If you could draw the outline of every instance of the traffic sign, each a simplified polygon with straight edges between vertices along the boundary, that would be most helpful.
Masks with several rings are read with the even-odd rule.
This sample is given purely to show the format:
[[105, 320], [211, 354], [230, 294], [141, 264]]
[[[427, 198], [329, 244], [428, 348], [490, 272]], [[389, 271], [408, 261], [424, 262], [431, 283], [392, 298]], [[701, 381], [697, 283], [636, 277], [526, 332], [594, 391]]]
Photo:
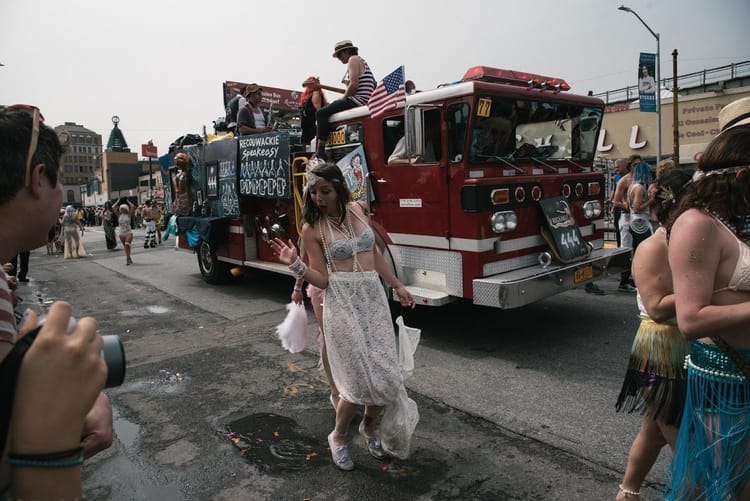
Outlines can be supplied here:
[[142, 144], [142, 156], [148, 158], [158, 158], [157, 150], [157, 146], [152, 144]]

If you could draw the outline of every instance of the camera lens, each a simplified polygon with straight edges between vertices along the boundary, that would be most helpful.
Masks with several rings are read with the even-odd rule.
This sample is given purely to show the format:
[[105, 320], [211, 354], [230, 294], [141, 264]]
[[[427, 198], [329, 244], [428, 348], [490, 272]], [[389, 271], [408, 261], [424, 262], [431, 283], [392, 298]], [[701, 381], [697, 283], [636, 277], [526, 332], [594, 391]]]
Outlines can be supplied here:
[[126, 369], [126, 359], [123, 345], [117, 335], [102, 335], [103, 342], [102, 357], [108, 369], [108, 373], [105, 387], [110, 388], [120, 386], [124, 381]]

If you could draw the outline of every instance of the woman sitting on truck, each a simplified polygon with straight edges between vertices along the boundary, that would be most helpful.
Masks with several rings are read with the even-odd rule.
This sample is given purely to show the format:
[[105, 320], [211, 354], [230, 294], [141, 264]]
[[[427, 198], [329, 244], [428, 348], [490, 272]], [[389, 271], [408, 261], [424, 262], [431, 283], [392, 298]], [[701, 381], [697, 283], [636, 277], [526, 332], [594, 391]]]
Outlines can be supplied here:
[[[335, 466], [343, 470], [352, 470], [354, 466], [347, 443], [347, 432], [358, 406], [365, 405], [364, 418], [359, 427], [371, 455], [377, 459], [384, 459], [388, 454], [404, 459], [409, 455], [412, 435], [419, 418], [416, 403], [407, 396], [399, 366], [393, 326], [386, 297], [379, 278], [394, 287], [401, 304], [414, 307], [414, 299], [390, 269], [374, 245], [375, 236], [362, 206], [352, 202], [341, 171], [335, 164], [326, 163], [315, 166], [308, 174], [303, 216], [302, 240], [310, 261], [309, 268], [300, 258], [292, 241], [286, 243], [276, 237], [271, 243], [272, 249], [282, 262], [288, 265], [294, 274], [325, 291], [323, 327], [332, 375], [339, 392], [335, 429], [327, 436]], [[376, 420], [382, 409], [383, 413], [378, 437], [376, 433]]]

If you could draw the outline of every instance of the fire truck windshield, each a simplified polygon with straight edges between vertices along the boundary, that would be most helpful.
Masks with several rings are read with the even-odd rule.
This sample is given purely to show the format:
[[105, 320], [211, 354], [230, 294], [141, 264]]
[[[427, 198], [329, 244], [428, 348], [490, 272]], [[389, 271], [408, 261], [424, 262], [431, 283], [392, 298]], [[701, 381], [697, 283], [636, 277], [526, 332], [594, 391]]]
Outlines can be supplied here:
[[469, 160], [474, 163], [505, 163], [523, 159], [591, 161], [594, 157], [597, 135], [602, 121], [602, 109], [595, 107], [589, 107], [575, 104], [521, 99], [481, 94], [477, 99], [472, 120]]

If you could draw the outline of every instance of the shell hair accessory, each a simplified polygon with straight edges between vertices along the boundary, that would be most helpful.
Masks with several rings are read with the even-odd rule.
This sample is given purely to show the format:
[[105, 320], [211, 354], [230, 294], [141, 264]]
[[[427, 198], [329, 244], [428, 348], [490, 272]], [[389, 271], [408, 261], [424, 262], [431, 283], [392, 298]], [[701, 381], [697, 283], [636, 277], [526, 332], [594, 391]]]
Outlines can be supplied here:
[[693, 182], [691, 179], [678, 188], [675, 192], [671, 187], [659, 186], [657, 194], [657, 197], [665, 202], [672, 204], [676, 201], [676, 195], [679, 194]]

